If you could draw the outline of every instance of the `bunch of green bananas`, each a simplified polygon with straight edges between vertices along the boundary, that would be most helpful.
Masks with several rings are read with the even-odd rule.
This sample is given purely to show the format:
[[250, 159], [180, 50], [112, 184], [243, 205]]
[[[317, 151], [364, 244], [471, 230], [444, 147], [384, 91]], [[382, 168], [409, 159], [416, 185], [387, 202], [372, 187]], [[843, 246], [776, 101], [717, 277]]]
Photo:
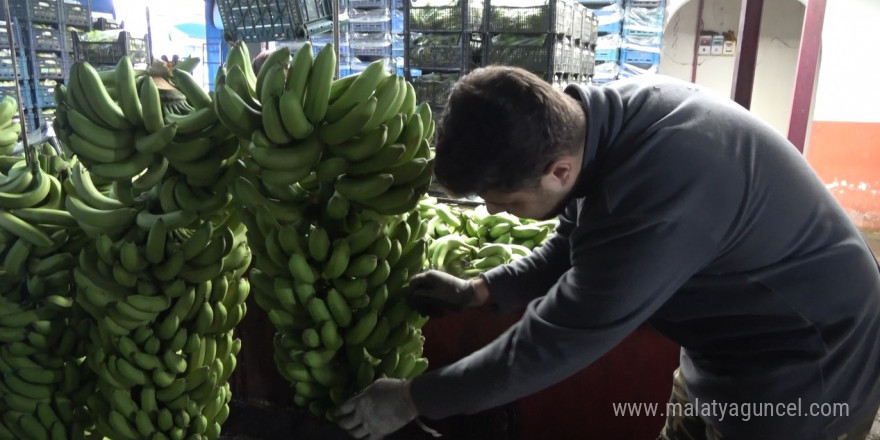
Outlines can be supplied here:
[[159, 154], [169, 143], [176, 133], [178, 124], [165, 122], [158, 90], [152, 77], [148, 75], [137, 76], [128, 57], [122, 57], [114, 70], [116, 99], [111, 97], [98, 72], [88, 62], [77, 62], [72, 65], [67, 87], [57, 87], [55, 94], [57, 105], [56, 118], [53, 123], [56, 133], [65, 148], [78, 156], [80, 160], [93, 174], [110, 180], [128, 182], [148, 168], [154, 169], [159, 168], [165, 159]]
[[6, 95], [0, 102], [0, 155], [10, 155], [15, 148], [22, 130], [21, 123], [13, 121], [13, 118], [18, 115], [18, 105], [16, 101], [13, 97]]
[[378, 377], [411, 377], [424, 371], [429, 363], [420, 355], [424, 339], [420, 329], [426, 320], [408, 307], [402, 295], [403, 288], [409, 277], [423, 269], [425, 261], [424, 223], [416, 212], [406, 215], [388, 216], [369, 211], [351, 212], [344, 225], [314, 221], [279, 221], [266, 209], [252, 211], [245, 208], [243, 216], [256, 257], [255, 266], [250, 275], [257, 304], [268, 313], [269, 319], [278, 330], [275, 341], [275, 363], [282, 376], [292, 382], [295, 390], [294, 402], [320, 417], [332, 418], [332, 410]]
[[275, 366], [295, 386], [294, 402], [317, 416], [331, 418], [332, 409], [380, 376], [409, 377], [425, 370], [428, 361], [421, 356], [423, 340], [420, 329], [426, 319], [409, 309], [401, 293], [410, 276], [423, 269], [426, 258], [425, 224], [413, 210], [429, 185], [433, 170], [429, 140], [433, 134], [433, 122], [428, 104], [416, 105], [415, 90], [400, 77], [387, 75], [383, 61], [372, 63], [362, 73], [334, 81], [335, 53], [329, 44], [314, 56], [308, 43], [292, 55], [286, 47], [271, 53], [256, 75], [237, 59], [244, 58], [242, 49], [234, 46], [214, 100], [220, 117], [239, 138], [250, 140], [249, 154], [244, 160], [246, 170], [233, 184], [236, 203], [257, 259], [250, 275], [256, 300], [278, 331], [275, 342]]
[[251, 171], [262, 181], [270, 196], [281, 199], [288, 196], [290, 186], [312, 177], [324, 183], [332, 183], [336, 193], [333, 200], [337, 210], [352, 203], [390, 216], [412, 210], [429, 185], [433, 171], [432, 153], [429, 142], [433, 135], [434, 124], [428, 103], [416, 104], [415, 89], [401, 77], [388, 74], [382, 60], [374, 62], [358, 74], [333, 81], [336, 58], [332, 45], [327, 45], [313, 57], [311, 45], [306, 43], [292, 55], [286, 46], [270, 54], [256, 76], [247, 64], [229, 64], [243, 55], [230, 56], [224, 76], [218, 80], [215, 102], [220, 119], [239, 137], [250, 141], [249, 164]]
[[428, 250], [428, 256], [431, 267], [459, 276], [474, 276], [494, 267], [505, 264], [528, 254], [536, 247], [542, 244], [553, 231], [557, 223], [557, 220], [539, 221], [518, 218], [507, 213], [489, 214], [484, 205], [471, 209], [462, 209], [456, 206], [439, 203], [435, 198], [425, 198], [419, 205], [418, 210], [427, 220], [427, 233], [431, 240]]
[[216, 439], [228, 414], [231, 395], [227, 381], [234, 370], [241, 342], [231, 332], [246, 313], [245, 301], [249, 293], [249, 282], [243, 276], [250, 265], [251, 253], [246, 241], [244, 227], [233, 215], [220, 225], [200, 219], [181, 227], [168, 224], [162, 215], [143, 217], [138, 214], [135, 223], [116, 237], [105, 234], [98, 235], [80, 252], [74, 274], [77, 291], [76, 300], [88, 314], [93, 325], [89, 328], [87, 366], [97, 375], [97, 392], [88, 397], [87, 404], [96, 424], [95, 432], [110, 438], [129, 439], [145, 438], [168, 439], [197, 438]]
[[86, 397], [94, 390], [94, 383], [81, 361], [86, 352], [83, 341], [87, 333], [88, 322], [82, 318], [83, 311], [74, 304], [71, 286], [76, 253], [84, 246], [85, 238], [73, 218], [64, 208], [64, 189], [59, 180], [67, 168], [67, 163], [50, 144], [42, 144], [37, 151], [27, 151], [33, 160], [30, 165], [24, 156], [0, 156], [0, 258], [3, 262], [3, 270], [0, 274], [0, 418], [0, 439], [79, 438], [91, 424], [84, 409]]

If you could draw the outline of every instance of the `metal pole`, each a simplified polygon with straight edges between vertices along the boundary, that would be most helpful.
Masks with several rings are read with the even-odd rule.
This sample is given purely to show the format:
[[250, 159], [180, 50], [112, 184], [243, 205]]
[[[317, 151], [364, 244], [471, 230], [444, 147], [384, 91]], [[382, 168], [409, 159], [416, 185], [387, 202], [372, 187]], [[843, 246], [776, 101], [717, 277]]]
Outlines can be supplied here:
[[699, 0], [696, 24], [695, 46], [694, 46], [692, 67], [691, 82], [696, 83], [698, 64], [699, 47], [700, 39], [703, 28], [703, 21], [702, 19], [704, 7], [704, 0]]
[[18, 69], [17, 56], [12, 24], [13, 17], [11, 16], [9, 4], [9, 0], [3, 0], [3, 5], [6, 18], [7, 35], [9, 42], [13, 72], [18, 103], [19, 117], [23, 128], [22, 133], [22, 143], [26, 162], [29, 167], [35, 166], [35, 160], [29, 152], [30, 148], [28, 140], [27, 125], [27, 121], [25, 111], [23, 105], [23, 97], [21, 89], [20, 79]]
[[339, 79], [340, 75], [340, 35], [339, 22], [340, 4], [340, 0], [332, 0], [333, 9], [332, 13], [333, 19], [333, 42], [336, 55], [335, 78]]
[[[150, 16], [149, 6], [147, 4], [145, 7], [147, 29], [147, 33], [146, 37], [147, 41], [147, 69], [151, 68], [152, 62], [152, 52], [153, 48]], [[126, 48], [127, 53], [128, 48]]]

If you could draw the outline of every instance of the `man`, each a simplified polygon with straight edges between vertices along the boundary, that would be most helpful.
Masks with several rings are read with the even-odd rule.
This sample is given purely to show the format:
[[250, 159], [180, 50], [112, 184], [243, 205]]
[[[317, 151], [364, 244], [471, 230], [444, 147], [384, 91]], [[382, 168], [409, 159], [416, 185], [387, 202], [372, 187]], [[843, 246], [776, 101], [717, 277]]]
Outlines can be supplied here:
[[[522, 69], [498, 66], [475, 70], [455, 85], [438, 128], [435, 174], [439, 182], [452, 193], [481, 195], [490, 212], [503, 211], [529, 218], [560, 217], [556, 234], [530, 256], [466, 281], [433, 270], [412, 278], [408, 294], [414, 305], [424, 310], [440, 305], [454, 309], [490, 303], [501, 313], [525, 306], [522, 319], [489, 345], [459, 361], [408, 381], [382, 378], [340, 408], [340, 424], [357, 438], [379, 439], [420, 415], [435, 419], [487, 409], [544, 389], [589, 365], [645, 322], [681, 345], [680, 367], [673, 381], [672, 403], [715, 403], [715, 413], [668, 418], [662, 439], [864, 439], [880, 403], [880, 269], [860, 234], [796, 149], [786, 140], [746, 110], [692, 84], [657, 76], [620, 81], [604, 87], [570, 86], [562, 93]], [[775, 413], [744, 418], [750, 404], [771, 404]], [[737, 415], [717, 411], [724, 405], [737, 405]]]

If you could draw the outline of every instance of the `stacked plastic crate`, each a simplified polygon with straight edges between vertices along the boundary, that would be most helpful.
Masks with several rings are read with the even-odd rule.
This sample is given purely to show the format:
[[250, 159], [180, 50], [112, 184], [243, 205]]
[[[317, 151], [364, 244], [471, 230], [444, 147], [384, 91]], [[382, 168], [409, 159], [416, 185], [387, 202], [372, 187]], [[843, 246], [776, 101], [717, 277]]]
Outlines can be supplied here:
[[604, 84], [618, 78], [620, 67], [619, 63], [622, 43], [622, 25], [624, 9], [621, 0], [580, 0], [582, 4], [591, 9], [596, 17], [598, 35], [595, 46], [595, 57], [596, 63], [592, 80], [594, 84]]
[[[23, 47], [21, 34], [17, 20], [13, 18], [12, 23], [12, 41], [14, 41], [18, 82], [22, 93], [20, 104], [26, 109], [27, 119], [23, 125], [30, 131], [35, 127], [36, 120], [34, 107], [32, 102], [29, 70], [27, 66], [27, 56]], [[16, 89], [16, 81], [15, 70], [13, 66], [13, 50], [10, 44], [10, 40], [6, 21], [0, 21], [0, 97], [11, 96], [19, 100]], [[19, 122], [18, 113], [12, 119]]]
[[657, 73], [660, 61], [665, 10], [665, 0], [627, 0], [624, 12], [622, 40], [623, 40], [620, 59], [620, 77], [624, 78], [644, 74]]
[[402, 20], [392, 20], [392, 17], [397, 10], [393, 4], [393, 0], [349, 0], [348, 14], [349, 18], [348, 36], [349, 40], [350, 68], [352, 73], [360, 72], [370, 63], [380, 59], [384, 59], [389, 72], [397, 72], [396, 62], [393, 53], [393, 37], [402, 33]]
[[23, 96], [28, 115], [28, 128], [31, 129], [40, 124], [46, 124], [54, 115], [55, 102], [52, 93], [56, 85], [63, 80], [67, 73], [68, 59], [64, 36], [66, 32], [65, 17], [66, 5], [58, 0], [14, 0], [9, 2], [10, 12], [20, 27], [21, 46], [26, 57], [26, 69], [29, 80]]
[[302, 41], [312, 36], [333, 30], [333, 6], [331, 0], [215, 0], [224, 28], [224, 33], [235, 39], [247, 42]]
[[415, 1], [408, 4], [406, 11], [409, 35], [404, 39], [406, 55], [405, 71], [406, 77], [411, 79], [420, 100], [424, 100], [430, 104], [436, 118], [441, 114], [450, 91], [454, 83], [464, 74], [483, 64], [484, 15], [486, 3], [482, 0], [445, 0]]
[[[490, 0], [490, 15], [488, 21], [488, 49], [487, 64], [499, 64], [519, 66], [539, 75], [560, 87], [582, 80], [581, 64], [582, 58], [581, 43], [584, 15], [580, 6], [569, 0]], [[575, 28], [578, 35], [575, 39]]]

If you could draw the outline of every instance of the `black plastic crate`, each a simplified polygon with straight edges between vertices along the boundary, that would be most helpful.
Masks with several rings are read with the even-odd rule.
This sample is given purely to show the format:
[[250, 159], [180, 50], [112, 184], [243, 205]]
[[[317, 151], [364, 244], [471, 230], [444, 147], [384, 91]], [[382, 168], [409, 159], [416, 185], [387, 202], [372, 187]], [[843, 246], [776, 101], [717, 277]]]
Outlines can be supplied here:
[[56, 85], [55, 81], [49, 80], [43, 80], [36, 84], [34, 88], [37, 106], [41, 108], [52, 108], [56, 107], [54, 96], [54, 89]]
[[37, 50], [42, 50], [61, 51], [61, 41], [60, 32], [58, 29], [50, 28], [41, 28], [33, 27], [25, 31], [29, 33], [34, 49]]
[[458, 0], [460, 4], [453, 6], [438, 6], [410, 7], [409, 29], [414, 32], [436, 32], [483, 31], [484, 0]]
[[332, 28], [332, 5], [329, 0], [218, 0], [217, 4], [226, 33], [234, 38], [252, 42], [300, 40]]
[[119, 24], [114, 20], [103, 17], [98, 17], [92, 24], [92, 28], [95, 30], [105, 31], [108, 30], [115, 30], [120, 29]]
[[66, 29], [61, 33], [63, 33], [64, 45], [64, 50], [71, 52], [74, 50], [73, 33], [78, 32], [70, 29]]
[[459, 69], [461, 65], [462, 49], [461, 45], [436, 45], [431, 44], [423, 46], [410, 45], [410, 62], [413, 67], [424, 69]]
[[148, 43], [146, 38], [132, 38], [128, 32], [120, 31], [118, 39], [112, 42], [82, 41], [79, 33], [73, 33], [74, 61], [86, 61], [96, 66], [105, 65], [116, 65], [123, 55], [128, 55], [134, 65], [143, 67], [150, 66], [150, 52]]
[[416, 92], [417, 102], [427, 102], [431, 107], [435, 116], [439, 114], [436, 110], [445, 107], [448, 97], [455, 83], [460, 75], [456, 74], [432, 74], [413, 78], [412, 84]]
[[56, 23], [59, 21], [58, 5], [58, 0], [10, 0], [9, 4], [10, 10], [10, 14], [24, 20], [29, 20], [33, 22]]
[[552, 73], [557, 70], [557, 64], [563, 60], [556, 60], [556, 54], [561, 51], [554, 34], [549, 34], [534, 36], [528, 36], [513, 34], [500, 34], [490, 40], [488, 52], [488, 64], [495, 64], [517, 66], [537, 74], [543, 74]]
[[573, 4], [566, 0], [544, 0], [546, 4], [531, 6], [506, 6], [490, 5], [489, 32], [552, 33], [567, 35], [571, 35], [572, 27]]
[[62, 23], [66, 25], [88, 28], [90, 24], [90, 15], [88, 9], [85, 5], [68, 3], [64, 2], [62, 9]]

